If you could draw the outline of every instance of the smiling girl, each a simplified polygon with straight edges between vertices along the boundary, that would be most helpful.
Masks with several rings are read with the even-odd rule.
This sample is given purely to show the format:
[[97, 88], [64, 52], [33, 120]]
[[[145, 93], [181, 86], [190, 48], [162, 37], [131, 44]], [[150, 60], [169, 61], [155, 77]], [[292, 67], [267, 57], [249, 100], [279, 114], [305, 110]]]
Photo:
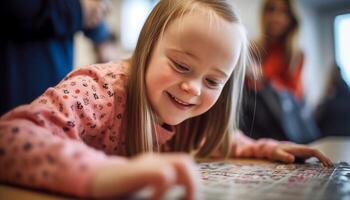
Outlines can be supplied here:
[[[321, 160], [324, 165], [331, 165], [330, 161], [319, 152], [304, 146], [264, 139], [256, 141], [243, 136], [236, 128], [238, 119], [242, 86], [245, 74], [245, 68], [249, 60], [246, 34], [238, 17], [226, 1], [208, 0], [161, 0], [152, 11], [141, 31], [137, 46], [131, 58], [126, 60], [88, 66], [73, 71], [57, 86], [49, 89], [31, 104], [18, 107], [2, 117], [0, 121], [0, 177], [2, 181], [84, 197], [112, 197], [124, 195], [147, 186], [152, 186], [155, 190], [153, 197], [160, 198], [168, 188], [176, 184], [184, 185], [188, 199], [194, 198], [198, 178], [190, 156], [201, 157], [219, 156], [224, 157], [255, 157], [281, 161], [289, 163], [294, 161], [295, 156], [308, 157], [315, 156]], [[190, 155], [174, 153], [168, 152], [185, 152]]]

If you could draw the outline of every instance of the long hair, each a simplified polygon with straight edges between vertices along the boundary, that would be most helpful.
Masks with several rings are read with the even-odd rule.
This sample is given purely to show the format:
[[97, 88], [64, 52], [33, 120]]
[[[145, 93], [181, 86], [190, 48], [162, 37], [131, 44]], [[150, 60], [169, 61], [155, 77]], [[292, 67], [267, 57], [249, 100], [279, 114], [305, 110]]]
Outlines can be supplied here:
[[[287, 9], [287, 14], [290, 19], [290, 25], [287, 30], [285, 35], [284, 46], [284, 50], [286, 57], [286, 62], [288, 66], [288, 70], [293, 71], [296, 67], [298, 63], [300, 63], [302, 56], [301, 52], [297, 44], [297, 40], [299, 29], [299, 24], [297, 14], [292, 0], [280, 0], [286, 5]], [[265, 19], [264, 17], [270, 5], [275, 0], [264, 0], [261, 12], [260, 25], [260, 31], [261, 29], [260, 35], [256, 41], [255, 44], [258, 50], [258, 56], [254, 56], [263, 58], [266, 54], [267, 48], [266, 50], [267, 44], [266, 30], [264, 24]]]
[[[148, 17], [142, 29], [134, 52], [131, 58], [131, 66], [127, 92], [126, 119], [126, 124], [125, 129], [126, 135], [127, 155], [132, 156], [144, 152], [159, 151], [161, 148], [153, 143], [153, 138], [156, 134], [155, 123], [155, 113], [153, 112], [146, 94], [145, 75], [152, 51], [156, 43], [161, 37], [168, 25], [175, 19], [189, 12], [193, 12], [198, 8], [203, 8], [208, 10], [208, 16], [214, 14], [232, 23], [241, 23], [238, 17], [228, 3], [223, 0], [161, 0], [152, 11]], [[219, 148], [226, 156], [230, 150], [229, 138], [231, 133], [236, 129], [238, 122], [238, 116], [245, 71], [249, 57], [249, 53], [246, 34], [242, 28], [242, 37], [243, 43], [237, 64], [231, 76], [225, 85], [221, 94], [216, 103], [205, 113], [199, 116], [188, 119], [175, 127], [176, 134], [169, 143], [173, 151], [196, 152], [196, 156], [203, 157], [208, 156], [212, 151]]]

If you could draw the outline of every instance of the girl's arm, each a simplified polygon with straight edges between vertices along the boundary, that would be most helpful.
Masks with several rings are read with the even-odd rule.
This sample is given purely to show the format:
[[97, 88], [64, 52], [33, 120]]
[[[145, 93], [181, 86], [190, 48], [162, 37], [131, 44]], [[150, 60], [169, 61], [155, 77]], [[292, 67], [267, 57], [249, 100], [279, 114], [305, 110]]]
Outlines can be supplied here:
[[271, 139], [263, 139], [255, 140], [248, 137], [244, 135], [241, 131], [237, 130], [231, 137], [232, 143], [231, 157], [252, 158], [265, 158], [276, 161], [281, 161], [287, 163], [293, 163], [297, 157], [302, 158], [316, 157], [321, 161], [324, 166], [331, 166], [332, 162], [324, 155], [320, 151], [316, 150], [304, 145], [300, 145], [289, 142], [282, 142]]
[[[50, 88], [41, 96], [29, 105], [20, 106], [1, 117], [0, 122], [0, 180], [25, 186], [50, 190], [84, 197], [90, 193], [91, 179], [98, 170], [113, 163], [124, 163], [126, 159], [119, 157], [107, 157], [102, 151], [102, 146], [107, 144], [102, 132], [106, 132], [106, 137], [111, 123], [121, 123], [115, 117], [116, 104], [114, 96], [114, 90], [111, 85], [114, 81], [104, 74], [110, 73], [107, 69], [98, 69], [93, 67], [79, 69], [71, 73], [67, 78], [54, 88]], [[115, 142], [108, 142], [109, 146], [118, 145], [118, 137]]]
[[105, 154], [116, 154], [116, 148], [124, 148], [121, 144], [121, 133], [111, 127], [120, 125], [122, 116], [124, 100], [123, 90], [125, 82], [125, 73], [118, 74], [110, 70], [121, 66], [111, 63], [78, 69], [72, 72], [56, 88], [50, 88], [40, 97], [30, 104], [18, 107], [0, 118], [0, 181], [11, 183], [28, 187], [43, 189], [83, 197], [111, 197], [126, 194], [147, 185], [153, 185], [156, 189], [155, 195], [161, 195], [169, 187], [175, 184], [183, 184], [187, 189], [189, 197], [193, 196], [195, 188], [194, 167], [190, 160], [186, 157], [181, 155], [163, 156], [146, 155], [130, 160], [117, 156], [109, 156]]

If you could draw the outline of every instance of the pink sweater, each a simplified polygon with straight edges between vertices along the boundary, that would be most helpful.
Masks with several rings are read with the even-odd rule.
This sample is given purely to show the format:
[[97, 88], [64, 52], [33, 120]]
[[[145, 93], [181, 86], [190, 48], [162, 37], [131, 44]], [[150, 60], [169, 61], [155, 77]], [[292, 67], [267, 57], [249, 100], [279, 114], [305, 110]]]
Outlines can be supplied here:
[[[128, 76], [126, 67], [120, 62], [112, 62], [104, 64], [98, 64], [76, 69], [55, 87], [48, 89], [45, 93], [30, 104], [20, 106], [1, 117], [0, 122], [0, 181], [65, 193], [83, 197], [89, 195], [92, 178], [99, 168], [116, 161], [125, 162], [125, 158], [121, 157], [125, 154], [125, 135], [121, 128], [126, 100], [126, 87]], [[235, 136], [236, 144], [233, 149], [232, 156], [241, 157], [268, 157], [271, 152], [278, 142], [266, 139], [255, 141], [237, 132]], [[175, 134], [159, 126], [158, 131], [161, 146]]]

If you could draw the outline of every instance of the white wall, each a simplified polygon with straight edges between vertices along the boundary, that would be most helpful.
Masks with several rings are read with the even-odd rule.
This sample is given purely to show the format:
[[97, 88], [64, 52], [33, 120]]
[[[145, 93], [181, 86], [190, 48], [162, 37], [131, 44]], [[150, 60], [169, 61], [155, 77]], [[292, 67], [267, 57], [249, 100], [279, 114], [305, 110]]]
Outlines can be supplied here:
[[250, 38], [255, 38], [258, 36], [259, 32], [259, 23], [260, 9], [262, 1], [263, 0], [229, 0], [232, 5], [237, 11], [241, 19], [247, 30], [249, 39]]

